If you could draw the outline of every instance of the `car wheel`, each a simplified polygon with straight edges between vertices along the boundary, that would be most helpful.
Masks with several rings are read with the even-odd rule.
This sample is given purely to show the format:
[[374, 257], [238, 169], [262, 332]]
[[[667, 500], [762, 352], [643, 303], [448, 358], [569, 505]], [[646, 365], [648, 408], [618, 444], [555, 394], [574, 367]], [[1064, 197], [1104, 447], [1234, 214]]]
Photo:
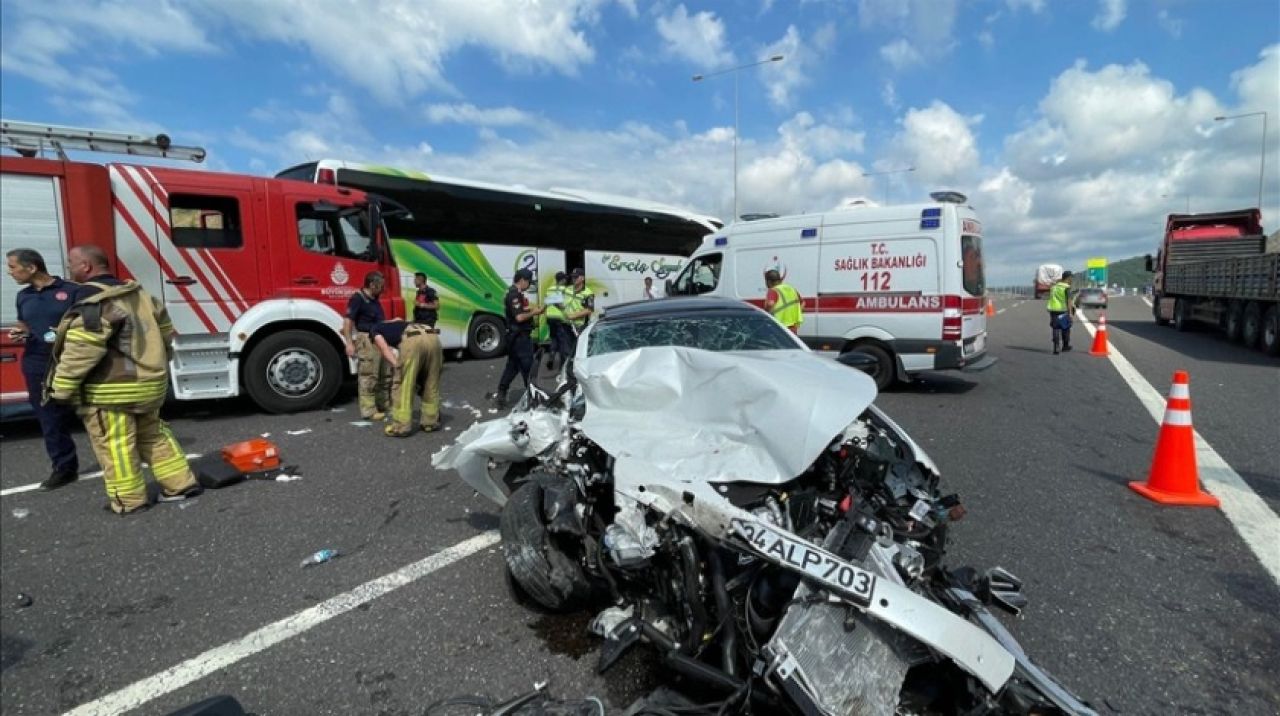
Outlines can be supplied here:
[[1262, 348], [1265, 353], [1272, 356], [1280, 355], [1280, 305], [1272, 305], [1267, 311], [1263, 322], [1262, 333]]
[[476, 359], [489, 359], [502, 354], [505, 349], [506, 337], [506, 331], [504, 323], [495, 316], [487, 315], [476, 316], [472, 322], [468, 334], [468, 352]]
[[862, 344], [854, 347], [853, 352], [861, 353], [873, 359], [876, 363], [875, 367], [864, 371], [875, 381], [878, 391], [886, 391], [896, 380], [895, 362], [889, 351], [876, 344]]
[[1256, 302], [1249, 302], [1245, 308], [1243, 314], [1242, 343], [1247, 347], [1252, 348], [1257, 346], [1262, 332], [1262, 306]]
[[543, 515], [543, 487], [535, 480], [522, 485], [512, 493], [500, 517], [500, 531], [504, 558], [513, 581], [529, 598], [545, 609], [558, 612], [569, 610], [584, 603], [591, 593], [591, 584], [585, 575], [579, 562], [561, 548], [547, 530]]
[[1232, 301], [1226, 312], [1226, 317], [1224, 329], [1227, 339], [1233, 342], [1239, 342], [1242, 340], [1243, 328], [1243, 305], [1239, 302]]
[[337, 349], [321, 336], [313, 332], [300, 330], [286, 330], [268, 336], [252, 348], [244, 363], [244, 383], [247, 392], [259, 407], [270, 413], [290, 413], [317, 409], [332, 400], [341, 386], [344, 374]]

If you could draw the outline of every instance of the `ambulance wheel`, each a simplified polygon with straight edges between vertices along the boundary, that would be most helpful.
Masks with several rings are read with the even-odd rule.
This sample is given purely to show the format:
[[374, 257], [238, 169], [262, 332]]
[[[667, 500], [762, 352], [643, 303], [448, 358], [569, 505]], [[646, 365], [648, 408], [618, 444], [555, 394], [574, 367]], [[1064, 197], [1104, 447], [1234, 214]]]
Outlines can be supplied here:
[[876, 344], [864, 344], [853, 347], [853, 352], [861, 353], [875, 360], [876, 366], [871, 370], [866, 371], [869, 376], [873, 378], [879, 391], [883, 391], [890, 387], [895, 381], [895, 362], [890, 352]]
[[505, 349], [505, 338], [506, 330], [502, 321], [495, 316], [487, 315], [482, 315], [476, 317], [471, 323], [468, 334], [468, 351], [474, 359], [488, 359], [501, 355]]
[[246, 390], [250, 396], [262, 409], [272, 413], [290, 413], [317, 409], [332, 400], [341, 386], [343, 373], [339, 354], [332, 344], [316, 333], [302, 330], [286, 330], [267, 336], [254, 346], [244, 363], [244, 381]]

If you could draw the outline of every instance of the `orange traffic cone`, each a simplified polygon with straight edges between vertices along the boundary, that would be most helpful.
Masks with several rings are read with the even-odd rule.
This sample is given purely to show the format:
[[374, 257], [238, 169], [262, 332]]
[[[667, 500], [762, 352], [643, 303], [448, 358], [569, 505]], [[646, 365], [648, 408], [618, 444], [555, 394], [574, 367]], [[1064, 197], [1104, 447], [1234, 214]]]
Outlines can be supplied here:
[[1161, 504], [1174, 505], [1218, 507], [1219, 499], [1200, 490], [1196, 460], [1194, 430], [1191, 417], [1188, 378], [1186, 371], [1177, 371], [1174, 375], [1147, 482], [1143, 483], [1135, 481], [1129, 483], [1130, 488], [1142, 495]]
[[985, 311], [985, 315], [988, 317], [995, 316], [996, 312], [994, 305], [994, 302], [990, 299], [988, 299]]
[[1094, 340], [1090, 351], [1090, 355], [1095, 356], [1108, 356], [1109, 354], [1107, 335], [1106, 319], [1105, 314], [1100, 316], [1097, 329], [1094, 336]]

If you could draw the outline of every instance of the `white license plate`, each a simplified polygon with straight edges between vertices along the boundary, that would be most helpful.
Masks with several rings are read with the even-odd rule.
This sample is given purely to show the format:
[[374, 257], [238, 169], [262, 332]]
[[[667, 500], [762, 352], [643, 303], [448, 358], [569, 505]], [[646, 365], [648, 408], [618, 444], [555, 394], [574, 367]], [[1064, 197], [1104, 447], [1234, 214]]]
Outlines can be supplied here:
[[794, 539], [779, 533], [759, 522], [734, 518], [731, 522], [732, 529], [750, 544], [753, 550], [773, 561], [794, 567], [854, 602], [867, 607], [872, 602], [876, 581], [875, 575], [798, 539]]

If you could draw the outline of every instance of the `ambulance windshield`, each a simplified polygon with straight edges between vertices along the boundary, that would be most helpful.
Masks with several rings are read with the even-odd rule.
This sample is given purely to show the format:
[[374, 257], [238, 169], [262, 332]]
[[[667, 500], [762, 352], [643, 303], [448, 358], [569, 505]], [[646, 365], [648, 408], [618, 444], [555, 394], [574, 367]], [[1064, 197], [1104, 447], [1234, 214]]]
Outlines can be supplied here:
[[697, 257], [690, 262], [675, 280], [670, 291], [671, 295], [696, 295], [713, 292], [718, 284], [722, 260], [722, 254], [716, 253]]

